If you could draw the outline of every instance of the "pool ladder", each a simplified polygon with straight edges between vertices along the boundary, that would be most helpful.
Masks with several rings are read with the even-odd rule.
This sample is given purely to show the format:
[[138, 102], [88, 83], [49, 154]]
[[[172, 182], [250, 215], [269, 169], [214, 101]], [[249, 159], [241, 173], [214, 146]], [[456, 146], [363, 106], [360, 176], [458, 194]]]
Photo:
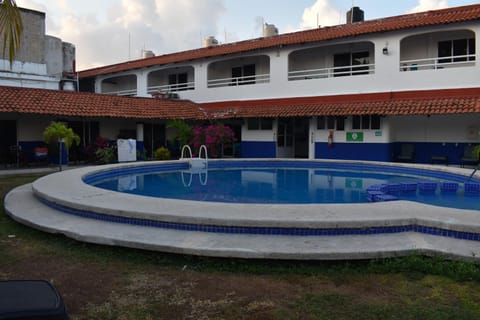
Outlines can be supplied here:
[[466, 182], [470, 181], [475, 174], [479, 168], [480, 166], [477, 166], [473, 171], [469, 177], [466, 181]]
[[[207, 174], [208, 164], [208, 158], [207, 149], [205, 145], [201, 145], [199, 151], [198, 157], [193, 157], [192, 151], [189, 145], [184, 145], [182, 148], [180, 160], [189, 159], [189, 170], [183, 171], [181, 172], [182, 176], [182, 181], [184, 185], [188, 187], [191, 185], [194, 174], [198, 174], [200, 182], [203, 186], [207, 184], [207, 180], [208, 172]], [[185, 180], [185, 175], [189, 175], [188, 181]], [[202, 155], [204, 156], [202, 159]]]

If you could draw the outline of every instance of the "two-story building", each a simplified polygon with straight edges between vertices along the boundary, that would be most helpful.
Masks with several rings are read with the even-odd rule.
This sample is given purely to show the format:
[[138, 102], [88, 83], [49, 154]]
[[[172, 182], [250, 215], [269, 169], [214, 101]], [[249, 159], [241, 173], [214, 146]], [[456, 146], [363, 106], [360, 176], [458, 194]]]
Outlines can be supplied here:
[[[82, 116], [70, 109], [52, 115], [81, 125], [84, 135], [98, 134], [113, 140], [120, 134], [133, 136], [144, 142], [148, 152], [161, 145], [165, 145], [172, 134], [164, 125], [169, 118], [183, 118], [193, 120], [221, 121], [234, 127], [241, 145], [240, 157], [288, 157], [396, 161], [403, 148], [411, 152], [404, 160], [426, 163], [437, 161], [460, 164], [465, 148], [480, 143], [480, 69], [478, 62], [480, 23], [480, 4], [364, 21], [361, 9], [354, 7], [347, 15], [347, 24], [278, 35], [272, 25], [266, 25], [264, 37], [220, 45], [210, 37], [202, 48], [158, 56], [149, 53], [141, 59], [79, 72], [80, 90], [103, 95], [108, 105], [108, 113]], [[129, 112], [111, 103], [114, 94], [122, 106], [132, 105], [132, 110], [144, 110], [149, 116]], [[178, 106], [178, 113], [165, 113], [162, 108], [165, 104]], [[77, 100], [79, 93], [62, 93], [65, 99]], [[43, 113], [48, 115], [48, 105]]]
[[219, 45], [210, 38], [204, 48], [160, 56], [151, 56], [146, 58], [80, 72], [81, 88], [99, 93], [145, 97], [158, 94], [192, 100], [211, 113], [210, 119], [233, 120], [232, 124], [240, 126], [242, 157], [286, 157], [360, 159], [387, 161], [394, 161], [402, 143], [413, 144], [415, 162], [429, 162], [446, 157], [450, 163], [460, 163], [465, 145], [479, 143], [480, 121], [478, 98], [480, 94], [480, 67], [478, 62], [480, 23], [480, 5], [466, 6], [365, 21], [361, 10], [357, 6], [349, 10], [346, 24], [278, 35], [268, 25], [263, 38]]

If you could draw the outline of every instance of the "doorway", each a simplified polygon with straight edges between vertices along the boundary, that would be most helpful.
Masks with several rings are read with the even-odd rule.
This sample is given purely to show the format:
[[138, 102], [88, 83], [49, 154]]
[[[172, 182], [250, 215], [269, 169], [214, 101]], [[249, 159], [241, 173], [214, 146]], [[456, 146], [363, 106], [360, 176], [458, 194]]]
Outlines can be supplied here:
[[0, 135], [3, 139], [0, 139], [0, 163], [7, 164], [13, 164], [18, 163], [19, 158], [17, 160], [18, 153], [16, 148], [17, 144], [17, 128], [15, 120], [0, 120]]
[[144, 146], [147, 157], [154, 158], [155, 150], [161, 147], [166, 147], [165, 124], [151, 123], [144, 123]]
[[308, 158], [309, 152], [308, 138], [309, 136], [309, 118], [279, 118], [277, 126], [277, 158]]

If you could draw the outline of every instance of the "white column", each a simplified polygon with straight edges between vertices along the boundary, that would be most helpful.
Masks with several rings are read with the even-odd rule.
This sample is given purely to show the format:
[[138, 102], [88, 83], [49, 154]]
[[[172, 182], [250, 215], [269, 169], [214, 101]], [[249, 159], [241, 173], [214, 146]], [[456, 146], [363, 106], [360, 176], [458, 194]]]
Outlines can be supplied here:
[[137, 124], [136, 135], [136, 140], [139, 141], [143, 142], [144, 140], [144, 124], [140, 122], [138, 123]]
[[136, 73], [137, 81], [137, 96], [140, 97], [149, 97], [151, 96], [147, 93], [148, 87], [148, 71], [142, 71], [144, 72], [140, 72]]
[[309, 144], [308, 158], [311, 159], [315, 159], [315, 152], [316, 132], [316, 117], [311, 117], [309, 123]]

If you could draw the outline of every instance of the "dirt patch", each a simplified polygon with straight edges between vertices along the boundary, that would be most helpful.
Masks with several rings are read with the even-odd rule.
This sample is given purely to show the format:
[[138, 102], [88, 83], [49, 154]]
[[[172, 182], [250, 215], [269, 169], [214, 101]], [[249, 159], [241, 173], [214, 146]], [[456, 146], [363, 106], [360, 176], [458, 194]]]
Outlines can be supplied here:
[[[39, 255], [38, 253], [33, 255], [23, 254], [19, 255], [18, 251], [16, 251], [14, 260], [4, 261], [0, 263], [0, 274], [1, 278], [10, 280], [15, 279], [19, 280], [36, 279], [48, 280], [59, 290], [68, 308], [69, 313], [76, 314], [80, 313], [87, 304], [97, 304], [102, 303], [107, 300], [112, 291], [119, 285], [120, 273], [112, 267], [102, 267], [93, 263], [86, 263], [62, 258], [57, 256]], [[12, 246], [12, 250], [18, 250], [18, 246]], [[7, 255], [12, 255], [7, 250]]]

